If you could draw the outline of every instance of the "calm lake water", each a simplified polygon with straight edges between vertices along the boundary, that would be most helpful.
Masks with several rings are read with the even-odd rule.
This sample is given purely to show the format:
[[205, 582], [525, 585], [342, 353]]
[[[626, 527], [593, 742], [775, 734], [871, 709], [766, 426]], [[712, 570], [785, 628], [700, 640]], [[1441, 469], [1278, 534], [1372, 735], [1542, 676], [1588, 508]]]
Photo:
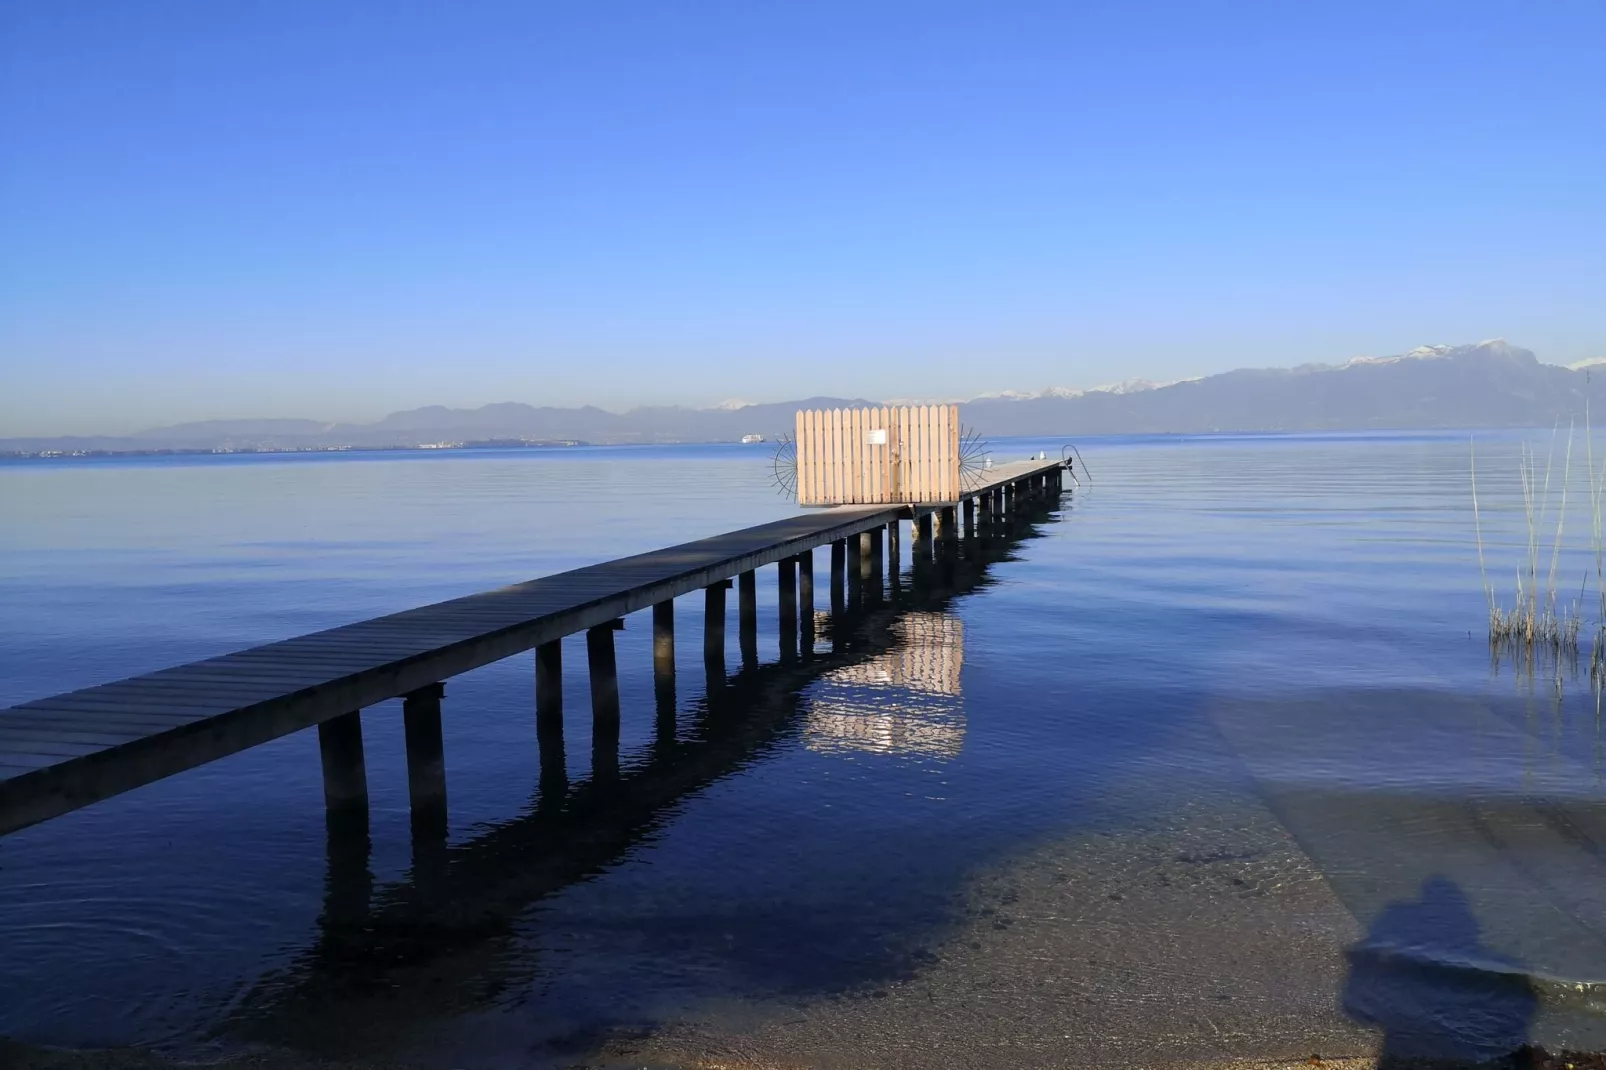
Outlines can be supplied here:
[[[1491, 657], [1470, 500], [1466, 434], [1113, 438], [1080, 442], [1093, 482], [951, 568], [902, 577], [895, 599], [825, 633], [812, 663], [778, 666], [773, 572], [760, 574], [760, 669], [739, 674], [710, 701], [700, 658], [701, 599], [681, 599], [678, 707], [671, 735], [655, 716], [647, 619], [633, 616], [618, 641], [624, 719], [619, 786], [593, 783], [584, 658], [572, 647], [562, 770], [536, 745], [530, 657], [513, 658], [448, 682], [445, 723], [451, 830], [444, 858], [413, 858], [399, 704], [364, 714], [372, 805], [371, 850], [327, 839], [315, 733], [300, 733], [0, 840], [0, 1036], [52, 1046], [144, 1045], [186, 1059], [255, 1046], [455, 1067], [687, 1062], [714, 1052], [751, 1065], [1010, 1065], [1377, 1051], [1492, 1054], [1523, 1040], [1606, 1048], [1606, 743], [1585, 663], [1524, 669]], [[773, 492], [763, 446], [15, 462], [0, 467], [0, 706], [773, 519], [793, 509]], [[1477, 449], [1490, 576], [1509, 597], [1524, 538], [1515, 433], [1482, 433]], [[1594, 566], [1583, 459], [1577, 455], [1560, 584], [1572, 597]], [[1060, 442], [994, 441], [1001, 462]]]

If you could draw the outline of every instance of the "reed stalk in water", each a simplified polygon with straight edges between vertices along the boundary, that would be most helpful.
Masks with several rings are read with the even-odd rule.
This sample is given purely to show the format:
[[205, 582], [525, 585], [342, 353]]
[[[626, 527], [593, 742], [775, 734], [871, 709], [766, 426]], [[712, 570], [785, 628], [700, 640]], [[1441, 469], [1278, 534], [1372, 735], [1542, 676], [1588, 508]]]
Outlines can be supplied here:
[[[1489, 613], [1489, 634], [1491, 642], [1529, 657], [1538, 650], [1558, 655], [1577, 652], [1581, 623], [1581, 599], [1569, 607], [1558, 603], [1557, 583], [1564, 540], [1568, 495], [1571, 478], [1574, 429], [1570, 426], [1556, 497], [1554, 535], [1550, 540], [1549, 568], [1541, 572], [1550, 515], [1558, 424], [1541, 476], [1535, 451], [1525, 442], [1521, 447], [1519, 466], [1527, 538], [1524, 559], [1516, 571], [1515, 603], [1508, 609], [1502, 604], [1489, 580], [1477, 491], [1475, 446], [1471, 458], [1473, 506], [1480, 567]], [[1594, 472], [1592, 446], [1589, 453], [1591, 491], [1595, 508], [1595, 542], [1599, 570], [1604, 565], [1601, 533], [1601, 487]], [[1596, 650], [1606, 664], [1601, 635], [1597, 634]], [[1606, 620], [1606, 590], [1602, 590], [1602, 620]], [[1606, 465], [1600, 476], [1606, 480]]]

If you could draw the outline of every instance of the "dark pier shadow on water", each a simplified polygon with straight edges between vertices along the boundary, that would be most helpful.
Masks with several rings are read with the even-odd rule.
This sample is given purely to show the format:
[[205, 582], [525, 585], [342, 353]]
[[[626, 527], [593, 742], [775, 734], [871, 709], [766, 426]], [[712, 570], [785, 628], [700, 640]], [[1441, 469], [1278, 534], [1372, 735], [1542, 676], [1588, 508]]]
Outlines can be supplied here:
[[[711, 672], [688, 725], [660, 734], [642, 754], [631, 756], [609, 775], [570, 779], [561, 749], [543, 752], [539, 780], [525, 811], [456, 845], [431, 844], [403, 880], [376, 886], [370, 871], [367, 830], [331, 826], [326, 904], [315, 938], [287, 967], [263, 978], [241, 998], [215, 1039], [298, 1049], [325, 1056], [372, 1058], [429, 1032], [428, 1025], [501, 1005], [547, 969], [521, 921], [536, 903], [617, 866], [675, 817], [681, 800], [753, 765], [798, 736], [808, 709], [807, 689], [829, 673], [870, 662], [907, 642], [895, 625], [910, 613], [944, 612], [955, 600], [992, 585], [991, 566], [1014, 558], [1024, 543], [1042, 536], [1057, 507], [1036, 509], [983, 538], [914, 558], [909, 571], [872, 591], [850, 582], [850, 605], [840, 617], [822, 618], [817, 649], [776, 662]], [[873, 924], [835, 916], [748, 917], [744, 923], [786, 933], [733, 952], [754, 993], [823, 993], [911, 975], [924, 961], [883, 941]], [[575, 1016], [527, 1056], [529, 1066], [583, 1060], [613, 1037], [653, 1027], [613, 1007]], [[733, 919], [712, 919], [707, 926], [682, 914], [667, 927], [652, 916], [619, 919], [667, 951], [723, 938]]]
[[1349, 973], [1343, 996], [1343, 1011], [1357, 1022], [1382, 1029], [1379, 1067], [1385, 1070], [1413, 1068], [1494, 1066], [1526, 1045], [1539, 1005], [1538, 993], [1518, 962], [1498, 955], [1482, 944], [1480, 927], [1459, 884], [1439, 875], [1425, 879], [1417, 899], [1389, 903], [1377, 917], [1364, 939], [1348, 951]]

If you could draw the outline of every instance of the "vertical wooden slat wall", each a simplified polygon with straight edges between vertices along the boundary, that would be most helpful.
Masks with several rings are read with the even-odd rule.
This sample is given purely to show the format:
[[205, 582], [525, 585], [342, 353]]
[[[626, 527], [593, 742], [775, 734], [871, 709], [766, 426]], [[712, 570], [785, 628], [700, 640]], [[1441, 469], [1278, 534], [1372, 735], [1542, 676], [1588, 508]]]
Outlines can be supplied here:
[[814, 415], [814, 501], [825, 500], [825, 466], [824, 462], [825, 424], [825, 414], [818, 410]]
[[852, 409], [845, 412], [846, 422], [845, 432], [842, 444], [848, 464], [845, 495], [848, 500], [862, 503], [861, 477], [862, 439], [860, 428], [860, 410]]
[[[958, 406], [934, 405], [800, 411], [796, 417], [797, 491], [799, 504], [816, 505], [954, 501], [960, 492]], [[885, 441], [871, 443], [871, 432], [883, 432]]]
[[944, 407], [944, 462], [942, 468], [946, 491], [945, 500], [957, 500], [960, 494], [957, 459], [958, 453], [958, 430], [957, 410], [950, 407]]
[[804, 460], [811, 456], [811, 441], [809, 433], [811, 412], [801, 410], [796, 414], [795, 425], [795, 446], [797, 466], [797, 496], [800, 504], [807, 504], [817, 499], [809, 484], [811, 472]]

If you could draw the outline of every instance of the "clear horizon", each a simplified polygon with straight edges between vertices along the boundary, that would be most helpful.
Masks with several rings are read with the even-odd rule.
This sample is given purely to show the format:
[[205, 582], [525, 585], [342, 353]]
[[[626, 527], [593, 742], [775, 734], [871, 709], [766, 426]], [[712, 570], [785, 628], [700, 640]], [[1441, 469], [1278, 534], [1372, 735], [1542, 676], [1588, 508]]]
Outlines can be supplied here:
[[971, 397], [1006, 390], [1189, 378], [1244, 367], [1329, 363], [1503, 336], [1558, 365], [1606, 355], [1606, 216], [1605, 69], [1593, 53], [1606, 28], [1600, 4], [1347, 5], [1341, 8], [1013, 5], [1006, 9], [904, 4], [761, 10], [738, 4], [541, 8], [499, 2], [452, 10], [410, 4], [226, 7], [197, 3], [34, 5], [0, 2], [0, 116], [11, 152], [0, 180], [0, 437], [118, 433], [193, 420], [290, 417], [361, 423], [420, 405], [713, 406], [726, 399]]

